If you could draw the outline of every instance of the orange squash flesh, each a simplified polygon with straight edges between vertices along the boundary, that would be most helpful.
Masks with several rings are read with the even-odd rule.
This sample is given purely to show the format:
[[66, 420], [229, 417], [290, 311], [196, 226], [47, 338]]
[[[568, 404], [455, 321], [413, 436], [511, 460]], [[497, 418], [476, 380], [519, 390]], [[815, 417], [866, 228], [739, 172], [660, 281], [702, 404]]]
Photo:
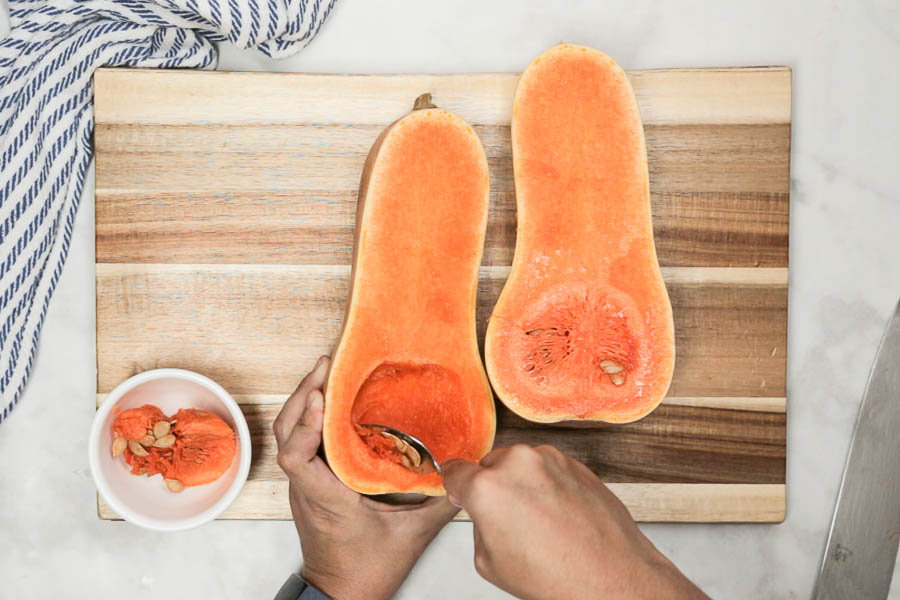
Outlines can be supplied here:
[[672, 378], [675, 350], [672, 311], [655, 252], [650, 209], [647, 157], [638, 105], [624, 71], [610, 57], [592, 48], [564, 44], [553, 47], [536, 58], [522, 75], [515, 94], [512, 122], [512, 145], [518, 216], [516, 249], [510, 274], [489, 321], [485, 343], [486, 366], [496, 394], [511, 410], [531, 421], [592, 420], [627, 423], [648, 415], [664, 398]]
[[438, 474], [416, 474], [390, 458], [376, 440], [364, 441], [355, 428], [358, 424], [380, 424], [406, 431], [424, 441], [440, 461], [457, 457], [477, 462], [493, 445], [496, 413], [488, 381], [479, 356], [475, 323], [475, 301], [488, 209], [489, 177], [485, 153], [473, 129], [455, 114], [437, 108], [421, 108], [393, 123], [377, 140], [370, 153], [360, 186], [356, 242], [350, 295], [341, 336], [327, 381], [323, 436], [327, 460], [338, 477], [353, 490], [368, 494], [410, 492], [438, 495], [445, 493]]

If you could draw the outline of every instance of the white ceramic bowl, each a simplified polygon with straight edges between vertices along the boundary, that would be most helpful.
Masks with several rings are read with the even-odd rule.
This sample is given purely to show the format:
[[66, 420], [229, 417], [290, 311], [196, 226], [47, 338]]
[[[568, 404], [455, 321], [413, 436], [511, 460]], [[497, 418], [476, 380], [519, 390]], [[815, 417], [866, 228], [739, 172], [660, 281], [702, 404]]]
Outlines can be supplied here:
[[[107, 503], [125, 520], [146, 528], [161, 531], [183, 530], [198, 526], [216, 518], [236, 499], [248, 476], [251, 458], [250, 434], [246, 421], [237, 403], [221, 386], [205, 376], [186, 370], [166, 368], [143, 372], [126, 380], [115, 388], [98, 409], [89, 438], [89, 464], [96, 486]], [[237, 454], [229, 470], [214, 482], [202, 486], [187, 487], [180, 493], [169, 492], [160, 475], [149, 477], [132, 475], [123, 457], [113, 458], [110, 451], [113, 440], [112, 423], [120, 412], [144, 404], [154, 404], [171, 417], [179, 408], [192, 408], [204, 410], [220, 416], [235, 430], [237, 437]]]

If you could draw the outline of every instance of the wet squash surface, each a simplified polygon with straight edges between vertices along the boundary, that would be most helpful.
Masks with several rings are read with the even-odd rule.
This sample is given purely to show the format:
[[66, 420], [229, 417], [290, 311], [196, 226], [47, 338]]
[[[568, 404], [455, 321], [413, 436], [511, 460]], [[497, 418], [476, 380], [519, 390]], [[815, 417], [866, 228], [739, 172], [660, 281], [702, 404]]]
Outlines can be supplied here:
[[399, 429], [420, 438], [441, 461], [456, 457], [477, 461], [490, 450], [494, 438], [495, 418], [493, 399], [477, 346], [475, 319], [476, 292], [488, 211], [489, 176], [485, 154], [473, 129], [457, 116], [445, 110], [424, 107], [395, 122], [378, 138], [369, 155], [360, 187], [352, 282], [343, 331], [333, 361], [326, 389], [324, 444], [330, 466], [345, 484], [362, 493], [418, 492], [433, 495], [444, 493], [439, 475], [414, 473], [386, 454], [378, 441], [358, 434], [358, 424], [379, 424]]
[[651, 413], [665, 395], [672, 378], [675, 350], [672, 310], [656, 257], [650, 211], [648, 168], [642, 124], [634, 94], [624, 71], [605, 54], [587, 47], [562, 44], [547, 51], [534, 60], [519, 80], [513, 107], [512, 142], [518, 217], [516, 249], [510, 275], [489, 319], [485, 344], [487, 368], [496, 394], [512, 410], [528, 420], [547, 422], [576, 419], [628, 423]]

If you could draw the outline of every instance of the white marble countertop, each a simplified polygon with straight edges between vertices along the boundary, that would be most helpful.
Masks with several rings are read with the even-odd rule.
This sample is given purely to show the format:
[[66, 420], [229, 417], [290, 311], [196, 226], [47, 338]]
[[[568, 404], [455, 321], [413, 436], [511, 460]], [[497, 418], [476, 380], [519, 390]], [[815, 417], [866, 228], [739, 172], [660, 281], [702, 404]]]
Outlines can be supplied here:
[[[642, 525], [653, 542], [714, 598], [807, 598], [813, 585], [856, 412], [879, 338], [900, 293], [900, 195], [896, 187], [900, 84], [900, 7], [895, 0], [698, 2], [568, 2], [458, 0], [444, 3], [341, 0], [313, 46], [292, 59], [276, 62], [255, 53], [223, 48], [219, 68], [237, 70], [333, 72], [464, 72], [521, 70], [540, 50], [562, 39], [601, 47], [628, 69], [787, 64], [794, 69], [788, 384], [788, 519], [780, 525]], [[86, 190], [68, 263], [48, 313], [34, 373], [21, 403], [0, 429], [0, 596], [7, 598], [211, 598], [232, 599], [269, 598], [300, 561], [299, 545], [291, 522], [217, 522], [180, 534], [155, 534], [124, 523], [98, 521], [86, 450], [95, 392], [93, 186]], [[471, 524], [448, 525], [426, 554], [399, 595], [400, 599], [507, 597], [479, 578], [472, 566]], [[894, 577], [891, 598], [900, 599], [900, 577]]]

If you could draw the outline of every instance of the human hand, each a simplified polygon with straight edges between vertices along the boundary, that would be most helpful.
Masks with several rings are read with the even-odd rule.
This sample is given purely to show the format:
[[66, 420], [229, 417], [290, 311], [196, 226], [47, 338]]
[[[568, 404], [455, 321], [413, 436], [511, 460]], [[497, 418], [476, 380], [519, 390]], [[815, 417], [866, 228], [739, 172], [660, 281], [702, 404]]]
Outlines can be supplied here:
[[321, 442], [324, 400], [322, 391], [329, 365], [329, 357], [322, 357], [284, 405], [273, 426], [278, 446], [278, 463], [290, 479], [290, 505], [301, 543], [304, 565], [301, 575], [305, 580], [336, 600], [361, 598], [376, 599], [391, 597], [403, 582], [418, 558], [430, 542], [458, 510], [443, 497], [429, 499], [419, 505], [388, 505], [358, 494], [340, 482], [317, 452]]
[[667, 560], [639, 530], [625, 507], [587, 467], [549, 446], [533, 447], [518, 445], [490, 452], [478, 465], [460, 460], [451, 460], [442, 465], [444, 484], [451, 502], [466, 509], [474, 523], [475, 567], [480, 575], [511, 594], [527, 599], [563, 598], [698, 599], [708, 598]]

